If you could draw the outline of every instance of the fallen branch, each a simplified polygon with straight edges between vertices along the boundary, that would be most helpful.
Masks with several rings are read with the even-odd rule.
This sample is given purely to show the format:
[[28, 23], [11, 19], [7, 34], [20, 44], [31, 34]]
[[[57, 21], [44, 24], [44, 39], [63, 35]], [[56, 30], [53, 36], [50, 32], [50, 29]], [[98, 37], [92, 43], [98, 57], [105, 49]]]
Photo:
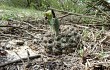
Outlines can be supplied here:
[[0, 27], [10, 27], [21, 28], [19, 26], [15, 26], [7, 25], [0, 25]]
[[[12, 20], [13, 21], [25, 24], [31, 27], [36, 31], [47, 31], [43, 29], [36, 29], [38, 28], [29, 23], [24, 21]], [[19, 26], [19, 28], [20, 28], [20, 27]], [[23, 29], [23, 28], [22, 27], [22, 29]]]
[[27, 37], [22, 37], [14, 35], [8, 34], [0, 34], [1, 38], [2, 36], [9, 37], [19, 38], [30, 39], [32, 39]]
[[66, 16], [71, 15], [76, 15], [77, 16], [89, 18], [97, 20], [97, 21], [101, 21], [102, 20], [95, 17], [95, 19], [94, 17], [81, 14], [71, 12], [60, 10], [54, 8], [50, 8], [50, 9], [60, 12], [67, 14]]
[[[11, 65], [10, 64], [22, 62], [21, 60], [27, 60], [27, 58], [24, 58], [20, 59], [13, 61], [2, 64], [0, 64], [0, 67], [3, 67], [7, 65]], [[41, 58], [41, 55], [34, 55], [36, 56], [31, 56], [29, 57], [30, 59]]]
[[105, 0], [99, 0], [104, 3], [102, 5], [110, 10], [110, 4]]
[[80, 25], [87, 26], [91, 26], [95, 27], [96, 25], [96, 27], [99, 26], [103, 26], [110, 27], [110, 24], [82, 24]]
[[25, 30], [23, 31], [25, 32], [32, 37], [36, 39], [38, 39], [36, 36], [29, 32]]
[[[86, 3], [89, 4], [94, 8], [101, 12], [106, 16], [109, 18], [110, 18], [109, 14], [108, 14], [93, 4], [91, 3]], [[105, 4], [102, 5], [107, 4], [106, 7], [109, 8], [110, 8], [109, 4], [105, 1], [104, 0], [100, 0], [103, 1], [101, 2]], [[105, 2], [106, 2], [107, 3], [105, 3]]]
[[110, 16], [102, 10], [99, 8], [95, 6], [93, 7], [95, 8], [101, 12], [106, 16], [109, 18], [110, 18]]

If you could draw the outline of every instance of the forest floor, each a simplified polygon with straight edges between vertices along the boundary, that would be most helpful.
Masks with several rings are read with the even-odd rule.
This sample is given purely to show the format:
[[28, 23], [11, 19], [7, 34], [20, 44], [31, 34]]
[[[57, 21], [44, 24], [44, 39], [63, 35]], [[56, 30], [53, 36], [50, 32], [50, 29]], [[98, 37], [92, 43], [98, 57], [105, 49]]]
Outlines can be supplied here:
[[[58, 37], [61, 40], [57, 41], [53, 38], [54, 34], [51, 31], [48, 25], [44, 19], [43, 17], [39, 19], [31, 17], [21, 20], [17, 20], [12, 18], [7, 20], [3, 20], [3, 19], [7, 19], [9, 17], [1, 17], [4, 18], [0, 20], [0, 70], [110, 70], [110, 35], [109, 26], [105, 26], [85, 25], [79, 21], [78, 21], [80, 18], [76, 16], [72, 15], [69, 15], [65, 17], [59, 19], [60, 21], [60, 33]], [[59, 49], [58, 44], [53, 44], [54, 42], [58, 42], [60, 41], [61, 47], [63, 47]], [[52, 45], [51, 50], [48, 48], [49, 46], [48, 44]], [[72, 40], [72, 43], [71, 41], [67, 41], [68, 38]], [[59, 17], [62, 16], [60, 13]], [[53, 50], [55, 49], [59, 51], [57, 51]], [[56, 49], [56, 45], [58, 45], [57, 47]], [[0, 11], [1, 13], [2, 11], [2, 10]], [[46, 44], [45, 42], [46, 40]]]

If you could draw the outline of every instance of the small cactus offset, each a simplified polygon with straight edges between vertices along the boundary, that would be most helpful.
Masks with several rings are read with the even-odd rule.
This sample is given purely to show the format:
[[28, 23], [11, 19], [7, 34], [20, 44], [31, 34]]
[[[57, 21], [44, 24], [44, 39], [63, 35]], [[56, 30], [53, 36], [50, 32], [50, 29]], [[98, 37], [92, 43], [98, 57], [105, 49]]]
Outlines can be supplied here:
[[59, 23], [58, 19], [57, 19], [53, 10], [50, 10], [46, 12], [45, 13], [44, 15], [45, 17], [48, 21], [48, 23], [50, 26], [51, 31], [56, 35], [54, 36], [58, 36], [59, 32], [59, 25], [60, 27]]

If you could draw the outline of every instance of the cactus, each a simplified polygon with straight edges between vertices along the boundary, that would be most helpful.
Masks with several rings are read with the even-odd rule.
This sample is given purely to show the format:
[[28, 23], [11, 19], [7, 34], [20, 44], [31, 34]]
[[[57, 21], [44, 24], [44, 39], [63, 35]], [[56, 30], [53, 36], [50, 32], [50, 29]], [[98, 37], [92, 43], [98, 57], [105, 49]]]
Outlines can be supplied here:
[[48, 24], [50, 25], [50, 29], [51, 29], [53, 33], [55, 33], [56, 36], [58, 36], [59, 32], [59, 25], [60, 27], [59, 23], [58, 18], [57, 19], [53, 10], [48, 10], [50, 11], [47, 11], [44, 15], [47, 20], [48, 20]]

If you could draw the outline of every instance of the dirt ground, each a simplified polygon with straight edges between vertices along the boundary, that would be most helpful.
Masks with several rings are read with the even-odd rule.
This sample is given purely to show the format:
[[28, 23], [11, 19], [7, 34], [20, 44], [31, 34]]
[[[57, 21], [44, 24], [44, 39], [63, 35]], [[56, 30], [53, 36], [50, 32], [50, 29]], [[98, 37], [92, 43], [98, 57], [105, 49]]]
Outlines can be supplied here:
[[85, 26], [80, 24], [76, 24], [76, 23], [78, 19], [73, 16], [68, 16], [70, 17], [66, 17], [60, 20], [60, 33], [58, 37], [56, 38], [54, 38], [54, 34], [52, 34], [51, 30], [50, 30], [48, 25], [44, 19], [38, 20], [33, 20], [29, 18], [29, 19], [23, 21], [15, 20], [6, 21], [0, 20], [0, 70], [110, 70], [110, 50], [109, 52], [110, 46], [110, 34], [109, 30], [103, 29], [102, 26], [98, 27], [94, 26], [95, 27], [89, 26]]

